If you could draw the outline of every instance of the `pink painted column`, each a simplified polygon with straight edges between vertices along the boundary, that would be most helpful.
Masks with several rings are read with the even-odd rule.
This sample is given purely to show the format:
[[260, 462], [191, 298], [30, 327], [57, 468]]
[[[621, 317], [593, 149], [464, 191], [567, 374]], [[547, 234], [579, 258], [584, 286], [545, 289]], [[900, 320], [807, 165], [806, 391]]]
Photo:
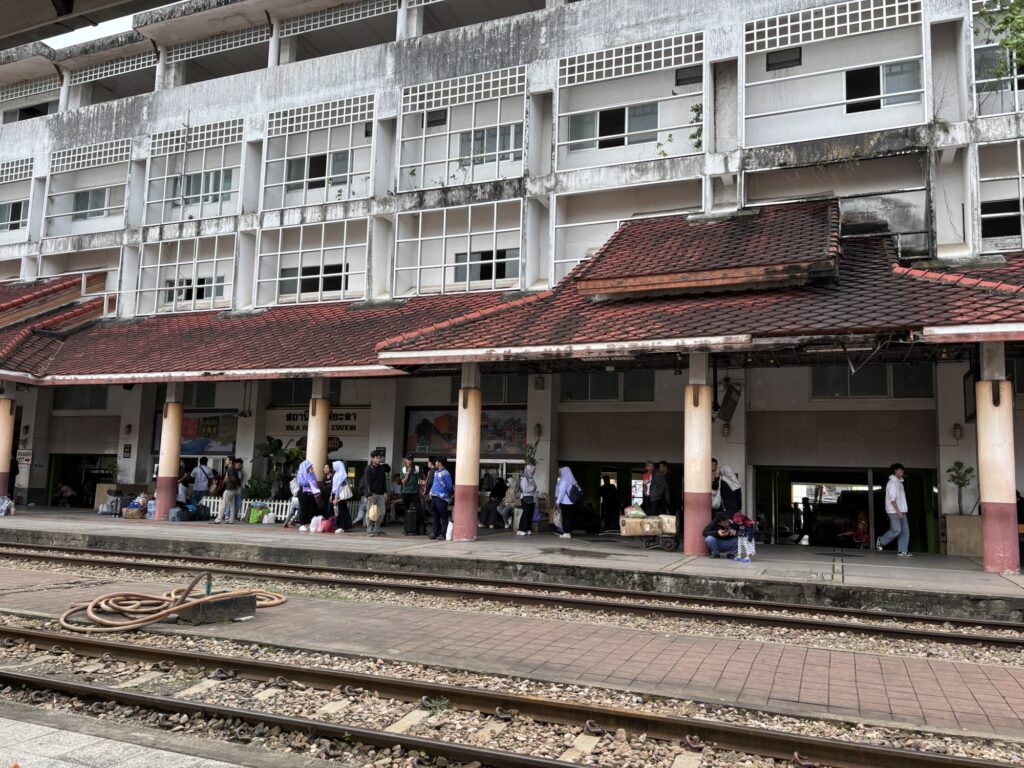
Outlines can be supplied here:
[[455, 541], [474, 541], [477, 537], [478, 516], [482, 398], [479, 367], [475, 364], [463, 364], [462, 377], [458, 406], [457, 449], [455, 474], [454, 511], [454, 528], [453, 537]]
[[712, 387], [707, 384], [707, 355], [703, 353], [690, 354], [689, 369], [690, 384], [685, 388], [684, 419], [684, 488], [683, 511], [683, 552], [689, 555], [706, 555], [708, 551], [702, 533], [711, 518]]
[[156, 484], [157, 498], [156, 510], [154, 520], [168, 520], [170, 508], [175, 506], [177, 495], [177, 482], [180, 466], [183, 408], [181, 400], [183, 387], [181, 383], [167, 383], [166, 401], [163, 408], [159, 460]]
[[1004, 378], [1005, 361], [1002, 343], [982, 343], [982, 381], [977, 382], [975, 391], [976, 399], [980, 505], [982, 518], [983, 564], [986, 571], [996, 573], [1018, 573], [1020, 568], [1016, 510], [1016, 475], [1014, 433], [1014, 396], [1012, 383]]
[[10, 467], [13, 450], [14, 440], [15, 402], [12, 398], [2, 397], [0, 401], [0, 495], [6, 495], [10, 478]]

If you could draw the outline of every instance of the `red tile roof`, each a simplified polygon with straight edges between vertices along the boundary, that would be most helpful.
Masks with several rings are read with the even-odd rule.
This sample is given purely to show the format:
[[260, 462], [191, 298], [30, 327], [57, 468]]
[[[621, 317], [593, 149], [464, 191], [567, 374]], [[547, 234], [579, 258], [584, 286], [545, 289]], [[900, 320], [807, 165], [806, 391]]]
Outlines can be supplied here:
[[1016, 295], [1024, 290], [1024, 253], [1005, 254], [1005, 264], [989, 266], [962, 266], [952, 265], [947, 269], [907, 267], [895, 266], [894, 271], [898, 274], [916, 278], [963, 286], [983, 290], [992, 290]]
[[21, 350], [14, 361], [22, 363], [21, 353], [32, 361], [32, 367], [0, 366], [9, 371], [23, 371], [59, 383], [67, 378], [129, 383], [178, 373], [183, 378], [244, 378], [255, 374], [263, 378], [321, 372], [325, 375], [383, 375], [389, 372], [379, 362], [373, 349], [378, 341], [439, 321], [490, 307], [503, 302], [503, 295], [494, 292], [422, 297], [393, 302], [334, 303], [280, 307], [253, 313], [196, 313], [159, 315], [130, 321], [104, 321], [63, 338], [53, 338], [43, 349]]
[[[844, 240], [838, 276], [834, 283], [792, 287], [778, 290], [596, 301], [578, 291], [577, 279], [600, 268], [592, 263], [580, 264], [556, 289], [480, 317], [457, 318], [423, 332], [377, 346], [383, 362], [397, 365], [470, 359], [552, 358], [589, 352], [583, 345], [603, 345], [614, 354], [614, 346], [640, 342], [666, 350], [698, 346], [713, 347], [712, 339], [734, 338], [739, 346], [760, 339], [839, 336], [853, 334], [907, 334], [928, 326], [1019, 322], [1024, 320], [1024, 296], [980, 292], [955, 283], [913, 279], [898, 267], [889, 237]], [[806, 208], [827, 221], [833, 209], [813, 203], [783, 207]], [[628, 238], [619, 237], [617, 249], [628, 252]], [[776, 232], [782, 242], [793, 242], [784, 231]], [[641, 233], [644, 228], [631, 225], [625, 232]]]
[[773, 266], [836, 257], [839, 252], [839, 207], [836, 201], [816, 201], [794, 205], [779, 205], [750, 210], [725, 218], [695, 218], [688, 215], [631, 220], [624, 223], [592, 259], [584, 263], [574, 277], [578, 281], [661, 275], [749, 267]]

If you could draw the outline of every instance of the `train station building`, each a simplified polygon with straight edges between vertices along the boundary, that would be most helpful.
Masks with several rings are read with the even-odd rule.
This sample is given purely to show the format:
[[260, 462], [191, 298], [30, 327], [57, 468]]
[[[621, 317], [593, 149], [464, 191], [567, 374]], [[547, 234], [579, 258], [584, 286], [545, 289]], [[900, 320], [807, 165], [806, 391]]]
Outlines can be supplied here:
[[[116, 470], [122, 482], [161, 488], [159, 511], [166, 514], [180, 462], [238, 456], [265, 472], [257, 446], [271, 436], [301, 447], [318, 467], [334, 456], [356, 473], [376, 447], [388, 457], [448, 455], [455, 465], [457, 538], [475, 537], [477, 489], [483, 473], [512, 474], [533, 446], [541, 488], [551, 492], [557, 467], [567, 463], [593, 499], [602, 474], [633, 490], [648, 459], [669, 461], [683, 514], [685, 551], [703, 553], [699, 532], [710, 515], [710, 459], [738, 469], [748, 502], [780, 541], [794, 531], [793, 502], [818, 492], [824, 543], [861, 518], [880, 534], [886, 521], [879, 495], [893, 461], [906, 465], [914, 551], [982, 556], [990, 572], [1019, 570], [1016, 488], [1024, 488], [1024, 457], [1013, 450], [1024, 401], [1024, 168], [1018, 78], [999, 65], [1006, 55], [968, 0], [856, 0], [835, 4], [751, 1], [722, 7], [693, 2], [566, 0], [189, 0], [134, 16], [130, 32], [62, 50], [35, 43], [0, 52], [0, 469], [17, 464], [16, 500], [46, 505], [63, 482], [85, 497]], [[946, 473], [958, 461], [977, 470], [977, 480], [959, 492]]]

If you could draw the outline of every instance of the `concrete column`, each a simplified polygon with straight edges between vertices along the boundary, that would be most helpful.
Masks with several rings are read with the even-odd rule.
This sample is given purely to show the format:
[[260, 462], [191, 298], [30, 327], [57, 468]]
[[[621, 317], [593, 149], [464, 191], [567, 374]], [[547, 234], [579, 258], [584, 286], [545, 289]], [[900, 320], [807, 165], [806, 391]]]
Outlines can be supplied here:
[[454, 541], [472, 541], [476, 539], [478, 516], [478, 490], [480, 463], [480, 449], [482, 398], [480, 370], [477, 364], [467, 363], [462, 365], [462, 377], [458, 405], [457, 452], [456, 461], [454, 524]]
[[10, 478], [10, 467], [15, 436], [14, 435], [15, 413], [16, 406], [13, 398], [9, 396], [0, 397], [0, 495], [6, 495]]
[[1016, 514], [1016, 480], [1013, 419], [1014, 397], [1012, 382], [1006, 380], [1004, 346], [1002, 342], [981, 343], [981, 380], [976, 385], [979, 481], [983, 545], [983, 564], [986, 571], [997, 573], [1017, 573], [1020, 569]]
[[708, 359], [706, 353], [695, 353], [690, 356], [689, 367], [689, 385], [685, 388], [684, 417], [684, 477], [683, 540], [684, 554], [702, 555], [708, 552], [701, 532], [711, 519], [711, 503], [712, 389], [708, 383]]
[[397, 19], [396, 40], [410, 39], [423, 35], [423, 7], [409, 8], [407, 3], [403, 3], [397, 13]]
[[280, 54], [281, 48], [280, 25], [276, 19], [271, 19], [271, 36], [269, 40], [268, 51], [268, 60], [267, 64], [268, 68], [277, 67], [281, 62]]
[[180, 383], [167, 383], [166, 401], [163, 408], [159, 461], [156, 485], [157, 497], [155, 520], [168, 520], [169, 510], [175, 505], [177, 494], [177, 481], [180, 465], [183, 408], [182, 401], [184, 386]]
[[59, 112], [66, 112], [69, 108], [69, 104], [71, 84], [71, 74], [69, 70], [62, 73], [62, 81], [59, 94], [58, 109]]
[[329, 398], [329, 388], [327, 379], [318, 378], [313, 380], [313, 391], [310, 403], [306, 453], [306, 458], [312, 462], [314, 470], [318, 479], [323, 479], [323, 468], [327, 460], [331, 404]]
[[167, 50], [165, 46], [157, 45], [157, 59], [154, 78], [154, 90], [161, 90], [165, 87], [164, 82], [166, 75], [166, 60]]

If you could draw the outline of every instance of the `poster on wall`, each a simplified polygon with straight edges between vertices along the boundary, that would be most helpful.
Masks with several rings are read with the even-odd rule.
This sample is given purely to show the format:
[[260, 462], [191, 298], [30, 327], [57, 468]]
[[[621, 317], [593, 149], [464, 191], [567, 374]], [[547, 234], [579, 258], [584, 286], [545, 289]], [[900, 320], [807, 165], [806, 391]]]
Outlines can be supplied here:
[[[453, 407], [441, 408], [408, 408], [406, 413], [405, 438], [405, 451], [420, 455], [439, 455], [455, 457], [457, 448], [457, 433], [458, 411]], [[527, 442], [527, 410], [514, 408], [484, 408], [481, 417], [481, 457], [494, 458], [521, 459], [525, 451]]]
[[[222, 411], [184, 410], [182, 424], [181, 456], [225, 456], [234, 455], [237, 436], [238, 418], [236, 411]], [[162, 413], [157, 411], [154, 431], [153, 454], [159, 454], [162, 426]]]

